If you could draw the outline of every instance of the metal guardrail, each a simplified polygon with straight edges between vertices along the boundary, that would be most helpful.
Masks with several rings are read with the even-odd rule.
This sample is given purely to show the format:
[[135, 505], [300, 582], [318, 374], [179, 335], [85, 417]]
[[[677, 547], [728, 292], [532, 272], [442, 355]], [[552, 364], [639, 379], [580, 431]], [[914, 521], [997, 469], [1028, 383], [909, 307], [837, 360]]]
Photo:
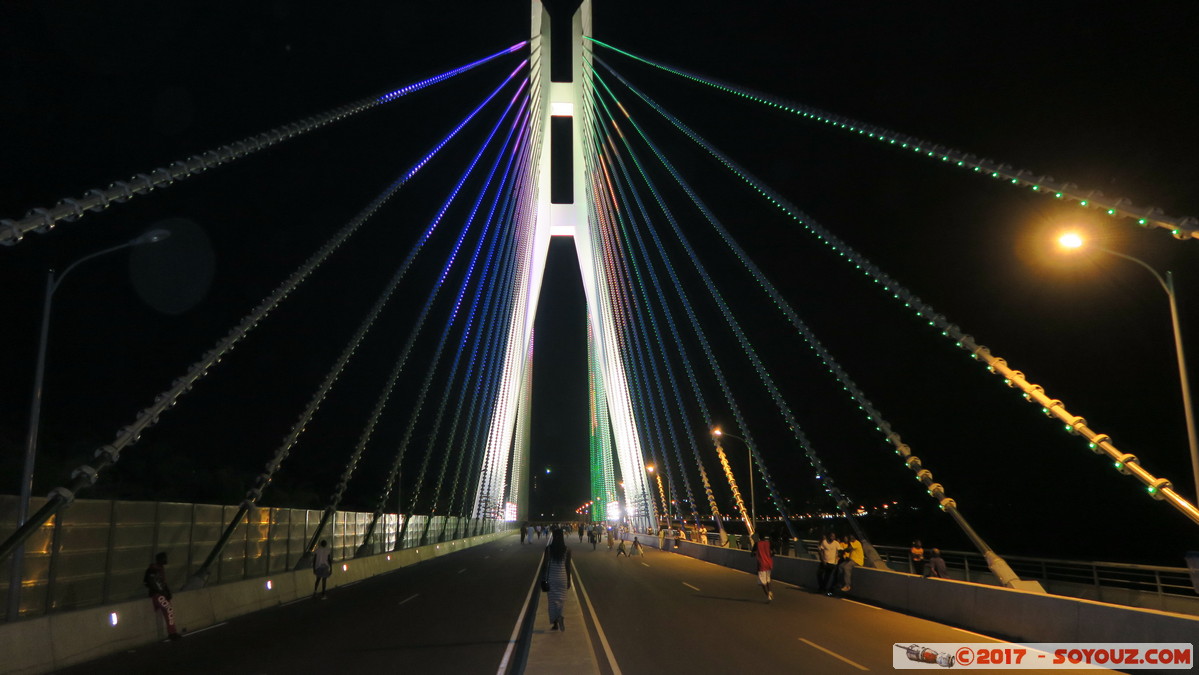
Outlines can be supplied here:
[[[168, 585], [180, 590], [211, 549], [238, 507], [187, 503], [92, 500], [77, 500], [71, 507], [47, 522], [26, 542], [20, 609], [20, 618], [144, 597], [143, 574], [158, 551], [168, 552]], [[249, 512], [211, 569], [210, 583], [224, 583], [292, 570], [320, 521], [322, 511], [263, 507]], [[338, 511], [323, 532], [338, 560], [354, 558], [373, 513]], [[398, 514], [385, 514], [376, 526], [371, 548], [375, 554], [394, 549], [401, 519]], [[428, 541], [437, 541], [475, 523], [455, 517], [435, 516], [427, 529]], [[0, 496], [0, 531], [15, 530], [17, 496]], [[400, 548], [415, 547], [426, 532], [427, 516], [413, 515]], [[0, 612], [7, 604], [9, 558], [0, 563]], [[486, 533], [494, 530], [495, 521], [485, 521]], [[34, 498], [31, 509], [42, 505]]]
[[[1034, 557], [1004, 555], [1005, 559], [1021, 579], [1040, 581], [1047, 591], [1053, 594], [1130, 606], [1199, 615], [1199, 572], [1193, 579], [1190, 568], [1123, 563], [1076, 561]], [[951, 579], [993, 585], [999, 585], [982, 556], [974, 552], [940, 549]], [[895, 571], [919, 574], [923, 572], [912, 563], [908, 548], [875, 544], [875, 548], [889, 568]], [[777, 555], [796, 556], [818, 559], [818, 540], [802, 539], [789, 541]], [[747, 550], [748, 545], [744, 535], [728, 534], [727, 546]], [[707, 545], [720, 546], [719, 536], [713, 532], [704, 532], [704, 538]], [[695, 538], [691, 532], [683, 538]]]
[[[1126, 594], [1149, 594], [1158, 597], [1158, 609], [1169, 606], [1172, 610], [1199, 614], [1199, 599], [1188, 568], [1124, 563], [1076, 561], [1022, 556], [1005, 555], [1004, 558], [1022, 579], [1039, 581], [1052, 593], [1129, 605]], [[941, 553], [952, 578], [979, 583], [994, 584], [995, 580], [981, 555], [972, 552], [941, 549]], [[876, 550], [892, 570], [917, 574], [923, 573], [912, 564], [908, 548], [875, 545]], [[808, 555], [815, 557], [819, 541], [802, 539], [802, 548]], [[1173, 599], [1181, 599], [1186, 604], [1169, 602]], [[1119, 597], [1112, 597], [1118, 592], [1125, 592]], [[1196, 601], [1192, 609], [1189, 601]]]

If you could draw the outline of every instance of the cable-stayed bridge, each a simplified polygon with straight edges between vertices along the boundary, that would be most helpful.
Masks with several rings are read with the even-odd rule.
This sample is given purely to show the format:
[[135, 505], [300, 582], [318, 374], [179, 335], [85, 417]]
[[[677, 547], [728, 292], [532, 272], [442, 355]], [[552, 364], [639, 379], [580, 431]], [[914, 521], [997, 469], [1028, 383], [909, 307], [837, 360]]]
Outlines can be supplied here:
[[[1022, 364], [984, 346], [948, 308], [926, 302], [880, 259], [870, 236], [852, 235], [802, 210], [802, 195], [773, 184], [743, 155], [763, 152], [714, 141], [687, 112], [705, 106], [732, 106], [783, 128], [809, 128], [892, 162], [961, 175], [936, 180], [984, 182], [1099, 222], [1185, 248], [1197, 224], [1191, 216], [1141, 204], [1134, 193], [1109, 195], [855, 116], [847, 116], [662, 60], [593, 32], [588, 2], [573, 21], [553, 25], [534, 2], [530, 35], [456, 61], [451, 67], [123, 180], [99, 184], [2, 222], [6, 255], [110, 221], [124, 208], [144, 219], [166, 193], [193, 190], [228, 171], [239, 208], [262, 216], [274, 207], [241, 202], [246, 193], [274, 190], [252, 164], [265, 154], [288, 153], [289, 172], [306, 149], [319, 151], [324, 182], [352, 174], [357, 207], [339, 212], [320, 191], [290, 197], [300, 209], [333, 218], [336, 226], [277, 235], [280, 250], [303, 250], [296, 258], [241, 263], [283, 272], [240, 289], [215, 284], [219, 295], [261, 295], [226, 314], [202, 351], [146, 369], [141, 409], [85, 462], [72, 467], [2, 545], [7, 557], [40, 532], [44, 541], [60, 514], [129, 464], [176, 415], [183, 416], [210, 380], [233, 382], [243, 408], [256, 403], [247, 390], [273, 358], [308, 376], [305, 390], [289, 392], [293, 421], [242, 477], [247, 492], [206, 554], [189, 561], [190, 584], [204, 586], [228, 543], [293, 470], [322, 476], [324, 511], [305, 535], [310, 552], [351, 493], [373, 510], [352, 547], [363, 555], [379, 553], [389, 511], [430, 517], [396, 519], [387, 546], [445, 541], [540, 515], [530, 511], [536, 427], [536, 354], [548, 348], [535, 329], [542, 291], [561, 282], [543, 274], [551, 249], [570, 237], [586, 309], [569, 320], [585, 326], [586, 443], [551, 450], [549, 456], [587, 455], [590, 517], [646, 529], [666, 519], [723, 532], [767, 528], [799, 538], [826, 514], [870, 542], [857, 516], [887, 504], [852, 497], [864, 463], [889, 463], [905, 505], [923, 490], [986, 558], [1000, 584], [1021, 584], [988, 543], [992, 532], [969, 525], [970, 506], [937, 468], [945, 451], [927, 450], [874, 400], [911, 396], [869, 394], [885, 373], [857, 373], [825, 335], [855, 330], [831, 320], [821, 298], [798, 302], [800, 294], [858, 282], [866, 289], [840, 305], [855, 308], [868, 295], [931, 343], [985, 375], [978, 381], [1041, 409], [1078, 465], [1101, 465], [1119, 480], [1102, 490], [1133, 493], [1181, 532], [1198, 520], [1187, 474], [1164, 474], [1098, 422]], [[413, 149], [387, 180], [366, 176], [362, 159], [329, 148], [342, 129], [420, 98], [430, 101], [437, 123], [395, 145]], [[166, 222], [99, 250], [131, 244], [134, 265], [152, 269], [156, 248], [196, 239], [187, 223]], [[1052, 494], [1066, 478], [1036, 469], [1036, 457], [1012, 448], [1007, 462], [1020, 463], [1020, 488]], [[368, 290], [319, 279], [337, 264], [350, 266]], [[685, 106], [667, 106], [646, 82], [686, 89]], [[275, 339], [314, 347], [307, 353], [250, 345], [273, 330]], [[337, 297], [325, 317], [290, 306]], [[565, 73], [554, 73], [554, 43], [565, 56]], [[416, 189], [433, 207], [399, 201]], [[300, 470], [306, 444], [323, 446]], [[202, 416], [190, 422], [218, 428], [221, 418]], [[335, 331], [340, 337], [319, 349], [313, 345]], [[831, 419], [837, 434], [815, 430]], [[924, 358], [917, 350], [890, 359]], [[803, 239], [812, 251], [792, 250]]]

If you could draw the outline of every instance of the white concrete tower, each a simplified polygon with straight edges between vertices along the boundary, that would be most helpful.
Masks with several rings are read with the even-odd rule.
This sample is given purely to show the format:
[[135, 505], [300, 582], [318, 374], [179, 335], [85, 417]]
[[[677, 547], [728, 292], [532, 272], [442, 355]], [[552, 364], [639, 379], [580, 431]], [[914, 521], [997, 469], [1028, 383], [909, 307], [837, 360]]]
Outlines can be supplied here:
[[[591, 0], [583, 0], [570, 21], [567, 34], [552, 35], [554, 22], [540, 0], [531, 0], [532, 55], [530, 69], [534, 132], [535, 222], [528, 240], [519, 242], [519, 276], [504, 366], [505, 376], [499, 392], [487, 442], [486, 459], [480, 480], [475, 515], [482, 517], [501, 515], [495, 505], [505, 504], [508, 515], [522, 520], [528, 517], [529, 409], [534, 322], [551, 236], [573, 236], [596, 350], [616, 456], [624, 487], [621, 508], [639, 527], [654, 523], [653, 500], [644, 464], [640, 438], [635, 425], [629, 387], [616, 338], [616, 318], [607, 292], [606, 271], [594, 254], [599, 241], [591, 222], [590, 192], [584, 157], [584, 118], [587, 102], [585, 69], [590, 58], [583, 37], [592, 35]], [[570, 74], [550, 73], [554, 39], [570, 44]], [[561, 448], [562, 452], [588, 453], [588, 447]], [[570, 172], [561, 170], [562, 163], [570, 164]], [[566, 22], [560, 19], [556, 24], [565, 30]]]

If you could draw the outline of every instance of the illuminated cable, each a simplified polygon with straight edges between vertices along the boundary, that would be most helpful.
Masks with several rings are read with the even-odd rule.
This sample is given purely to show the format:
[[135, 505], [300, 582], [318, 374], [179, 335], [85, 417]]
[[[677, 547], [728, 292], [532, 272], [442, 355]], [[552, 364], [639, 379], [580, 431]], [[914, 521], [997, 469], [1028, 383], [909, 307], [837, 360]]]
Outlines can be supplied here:
[[1120, 461], [1126, 455], [1115, 446], [1108, 435], [1095, 432], [1086, 425], [1085, 419], [1069, 412], [1060, 400], [1048, 398], [1041, 386], [1028, 382], [1021, 371], [1010, 368], [1004, 360], [997, 357], [941, 314], [891, 277], [755, 176], [702, 138], [683, 123], [660, 107], [615, 71], [610, 71], [632, 91], [680, 130], [758, 192], [778, 209], [796, 221], [805, 230], [878, 285], [893, 298], [952, 341], [956, 347], [970, 353], [971, 357], [984, 363], [988, 371], [1003, 376], [1006, 386], [1022, 389], [1026, 400], [1040, 405], [1044, 414], [1057, 418], [1068, 432], [1086, 438], [1093, 453], [1107, 455], [1122, 473], [1134, 476], [1145, 485], [1148, 493], [1153, 498], [1165, 501], [1199, 525], [1199, 509], [1173, 490], [1170, 481], [1153, 476], [1134, 459], [1128, 463]]
[[60, 509], [74, 500], [76, 493], [94, 484], [102, 471], [117, 461], [122, 450], [137, 441], [144, 430], [156, 424], [161, 414], [176, 405], [179, 399], [261, 321], [267, 316], [321, 264], [372, 216], [495, 97], [513, 79], [511, 74], [421, 159], [356, 215], [250, 313], [181, 377], [174, 381], [171, 388], [157, 396], [151, 406], [139, 412], [134, 423], [121, 429], [114, 440], [95, 452], [93, 465], [81, 466], [73, 472], [69, 486], [56, 488], [42, 507], [0, 545], [0, 560], [7, 555]]
[[58, 222], [78, 220], [88, 212], [100, 212], [115, 203], [122, 203], [134, 197], [161, 188], [306, 133], [436, 84], [488, 62], [519, 50], [528, 45], [528, 41], [522, 41], [510, 47], [475, 61], [382, 95], [366, 98], [302, 120], [255, 135], [152, 171], [148, 174], [139, 174], [126, 181], [116, 181], [104, 189], [92, 189], [77, 199], [63, 199], [51, 208], [33, 208], [20, 220], [0, 219], [0, 245], [14, 245], [30, 232], [44, 233], [54, 228]]
[[[272, 458], [257, 477], [238, 509], [212, 550], [192, 577], [198, 582], [205, 581], [210, 567], [215, 561], [233, 531], [248, 511], [254, 507], [311, 420], [387, 304], [410, 267], [440, 223], [446, 212], [477, 164], [481, 156], [492, 141], [512, 107], [511, 101], [474, 157], [433, 221], [414, 245], [347, 344]], [[462, 231], [447, 264], [452, 266], [470, 223]], [[507, 85], [508, 80], [493, 92], [492, 97]], [[321, 522], [327, 522], [332, 511], [327, 511]], [[509, 76], [509, 80], [519, 72], [519, 68]], [[526, 80], [519, 85], [522, 90]]]
[[1052, 177], [1038, 176], [1027, 170], [1015, 170], [1010, 166], [921, 139], [815, 108], [701, 76], [623, 51], [586, 35], [591, 42], [628, 57], [704, 85], [789, 113], [895, 147], [953, 166], [964, 168], [1016, 186], [1027, 187], [1035, 193], [1049, 195], [1060, 200], [1073, 202], [1082, 207], [1099, 210], [1110, 216], [1126, 218], [1143, 227], [1153, 226], [1169, 230], [1175, 238], [1182, 240], [1194, 238], [1199, 230], [1199, 218], [1191, 216], [1170, 217], [1157, 207], [1136, 207], [1126, 198], [1108, 198], [1100, 190], [1082, 190], [1073, 183], [1055, 181]]

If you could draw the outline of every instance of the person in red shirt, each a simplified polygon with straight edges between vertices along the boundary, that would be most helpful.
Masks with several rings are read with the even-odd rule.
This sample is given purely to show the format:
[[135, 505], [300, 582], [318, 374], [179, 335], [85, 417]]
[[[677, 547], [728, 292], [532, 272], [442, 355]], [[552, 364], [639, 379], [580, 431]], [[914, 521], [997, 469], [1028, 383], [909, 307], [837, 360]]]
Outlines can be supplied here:
[[168, 562], [167, 552], [161, 552], [156, 555], [155, 562], [148, 567], [144, 575], [143, 581], [147, 588], [155, 611], [162, 613], [165, 622], [169, 639], [176, 640], [181, 638], [175, 625], [173, 607], [171, 601], [172, 595], [166, 580], [165, 566]]
[[771, 589], [771, 573], [773, 566], [773, 557], [771, 551], [769, 536], [766, 536], [757, 542], [753, 552], [756, 562], [759, 581], [768, 602], [772, 601], [773, 597]]

